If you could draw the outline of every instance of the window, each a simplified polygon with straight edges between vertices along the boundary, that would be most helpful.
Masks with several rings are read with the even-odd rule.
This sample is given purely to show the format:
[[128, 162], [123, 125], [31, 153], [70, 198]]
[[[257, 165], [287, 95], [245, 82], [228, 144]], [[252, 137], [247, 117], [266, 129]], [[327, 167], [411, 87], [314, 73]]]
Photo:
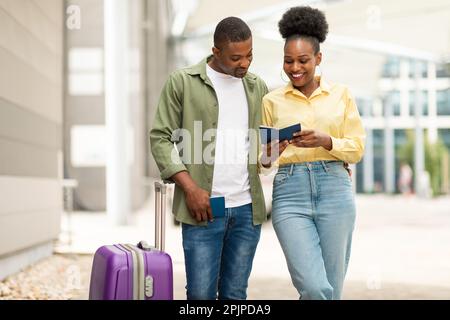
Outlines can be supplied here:
[[[391, 91], [386, 94], [386, 95], [383, 100], [383, 104], [385, 113], [385, 116], [389, 116], [391, 115], [396, 116], [400, 116], [400, 92], [398, 91]], [[388, 113], [390, 113], [388, 107], [390, 106], [392, 109], [391, 114]]]
[[436, 67], [436, 76], [439, 78], [446, 78], [450, 77], [450, 63], [446, 64], [437, 64]]
[[[106, 165], [107, 157], [107, 143], [109, 143], [107, 136], [107, 128], [102, 125], [76, 125], [71, 127], [71, 163], [73, 167], [103, 167]], [[135, 136], [133, 128], [129, 127], [126, 133], [127, 145], [127, 156], [128, 164], [131, 165], [135, 162], [135, 151], [134, 146], [135, 140]]]
[[370, 99], [366, 98], [357, 98], [359, 97], [355, 98], [355, 102], [357, 106], [359, 112], [361, 116], [367, 117], [371, 117], [372, 115], [371, 109], [372, 105], [372, 101]]
[[428, 76], [428, 66], [427, 62], [418, 60], [410, 60], [409, 66], [410, 64], [409, 71], [409, 77], [414, 79], [416, 70], [415, 72], [416, 67], [418, 67], [420, 71], [419, 72], [420, 77], [425, 78]]
[[450, 129], [439, 129], [438, 132], [439, 137], [444, 143], [449, 151], [450, 151]]
[[[421, 115], [425, 115], [424, 116], [428, 115], [428, 91], [422, 91], [424, 90], [420, 91], [420, 93], [421, 105]], [[416, 93], [415, 91], [411, 91], [409, 92], [410, 96], [409, 103], [410, 114], [411, 116], [415, 116], [415, 102], [417, 98], [416, 97]]]
[[384, 65], [383, 64], [382, 76], [386, 78], [396, 78], [400, 77], [400, 59], [397, 57], [389, 57]]
[[395, 190], [396, 192], [400, 192], [398, 185], [401, 161], [401, 155], [402, 147], [403, 147], [409, 143], [408, 136], [406, 130], [402, 129], [395, 129], [394, 132], [395, 155], [395, 183], [396, 181]]
[[69, 73], [68, 78], [68, 86], [69, 94], [73, 96], [95, 96], [102, 95], [104, 90], [103, 77], [103, 50], [100, 48], [73, 48], [69, 50], [68, 65], [68, 69]]
[[437, 115], [450, 115], [450, 89], [445, 89], [447, 90], [441, 90], [437, 91]]
[[375, 129], [373, 132], [373, 151], [374, 157], [373, 161], [374, 169], [374, 192], [382, 192], [384, 189], [384, 130]]

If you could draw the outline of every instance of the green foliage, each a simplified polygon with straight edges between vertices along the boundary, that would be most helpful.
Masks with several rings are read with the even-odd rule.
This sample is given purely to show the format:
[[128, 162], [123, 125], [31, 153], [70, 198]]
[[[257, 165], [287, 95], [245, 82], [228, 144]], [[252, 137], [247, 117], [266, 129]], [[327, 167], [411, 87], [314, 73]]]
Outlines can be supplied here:
[[[429, 143], [425, 132], [425, 149], [425, 170], [430, 174], [430, 182], [434, 197], [435, 196], [441, 194], [441, 187], [444, 179], [443, 175], [442, 160], [444, 158], [444, 154], [448, 154], [449, 152], [442, 140], [440, 139], [434, 144]], [[415, 138], [413, 129], [406, 132], [407, 138], [407, 143], [401, 147], [398, 151], [400, 161], [406, 162], [414, 169], [414, 146]]]

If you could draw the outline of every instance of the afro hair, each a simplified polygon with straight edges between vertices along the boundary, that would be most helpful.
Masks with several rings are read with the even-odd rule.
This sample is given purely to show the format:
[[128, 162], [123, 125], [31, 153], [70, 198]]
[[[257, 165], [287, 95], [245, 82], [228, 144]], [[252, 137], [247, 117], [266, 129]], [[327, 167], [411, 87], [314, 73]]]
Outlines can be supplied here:
[[286, 40], [291, 37], [295, 36], [300, 37], [311, 37], [317, 39], [320, 44], [325, 41], [328, 31], [328, 25], [324, 13], [317, 9], [306, 6], [291, 7], [287, 12], [285, 12], [278, 24], [281, 36]]

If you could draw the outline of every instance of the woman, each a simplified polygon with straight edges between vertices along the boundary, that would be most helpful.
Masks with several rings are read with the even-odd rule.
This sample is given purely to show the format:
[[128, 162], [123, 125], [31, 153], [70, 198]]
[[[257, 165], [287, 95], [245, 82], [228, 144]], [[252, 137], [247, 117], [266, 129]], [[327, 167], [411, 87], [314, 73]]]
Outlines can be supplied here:
[[322, 11], [308, 7], [294, 7], [286, 12], [279, 23], [279, 30], [285, 40], [283, 69], [290, 81], [287, 85], [266, 95], [263, 100], [263, 125], [281, 128], [300, 122], [302, 126], [301, 132], [296, 133], [291, 141], [276, 141], [264, 147], [265, 153], [261, 160], [264, 167], [280, 166], [274, 180], [272, 217], [273, 225], [285, 255], [292, 280], [302, 299], [340, 299], [350, 255], [351, 242], [355, 219], [355, 206], [350, 177], [343, 163], [355, 163], [361, 160], [363, 154], [365, 134], [358, 111], [353, 98], [346, 87], [338, 84], [330, 84], [321, 77], [315, 77], [316, 67], [320, 65], [322, 57], [319, 44], [325, 40], [328, 30], [328, 24]]

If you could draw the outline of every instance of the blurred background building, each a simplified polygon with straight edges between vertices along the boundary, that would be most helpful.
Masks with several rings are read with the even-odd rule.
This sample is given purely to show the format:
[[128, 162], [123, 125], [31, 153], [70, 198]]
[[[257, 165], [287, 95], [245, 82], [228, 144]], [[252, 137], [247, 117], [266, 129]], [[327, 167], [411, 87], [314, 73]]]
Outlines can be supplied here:
[[[113, 223], [127, 223], [127, 217], [132, 210], [142, 205], [149, 192], [147, 176], [157, 176], [157, 169], [149, 153], [147, 138], [159, 92], [172, 65], [172, 57], [170, 28], [173, 18], [171, 1], [155, 0], [110, 1], [96, 0], [66, 1], [60, 0], [0, 0], [0, 269], [0, 279], [52, 253], [54, 240], [59, 237], [64, 188], [71, 188], [73, 202], [66, 204], [78, 210], [103, 211], [107, 209], [107, 166], [110, 170], [110, 210]], [[106, 106], [107, 94], [112, 102]], [[104, 79], [109, 75], [110, 83]]]
[[330, 80], [348, 85], [355, 97], [367, 131], [366, 153], [363, 161], [356, 166], [355, 191], [363, 193], [399, 193], [400, 164], [405, 163], [412, 168], [414, 181], [412, 188], [417, 195], [425, 197], [449, 193], [450, 100], [450, 3], [445, 0], [416, 1], [360, 0], [285, 1], [269, 0], [247, 1], [177, 0], [0, 0], [0, 279], [52, 252], [52, 242], [58, 237], [63, 206], [63, 188], [73, 182], [73, 208], [80, 211], [107, 211], [113, 224], [126, 224], [131, 213], [150, 197], [150, 180], [158, 177], [158, 170], [149, 152], [148, 136], [160, 91], [171, 70], [196, 63], [211, 52], [213, 31], [218, 21], [230, 15], [239, 16], [249, 23], [254, 35], [254, 58], [251, 71], [261, 76], [271, 89], [285, 85], [282, 78], [283, 43], [277, 29], [277, 23], [284, 11], [295, 5], [311, 5], [324, 10], [330, 25], [330, 33], [323, 47], [322, 75]]
[[349, 86], [355, 97], [367, 131], [366, 153], [364, 159], [356, 168], [356, 191], [366, 193], [381, 192], [394, 193], [400, 191], [398, 185], [400, 163], [404, 162], [413, 167], [415, 181], [413, 187], [421, 195], [448, 193], [448, 151], [450, 147], [450, 105], [449, 94], [450, 82], [449, 55], [450, 27], [448, 19], [450, 5], [445, 1], [432, 1], [425, 3], [418, 1], [324, 1], [258, 1], [258, 6], [251, 2], [245, 4], [232, 1], [215, 5], [212, 11], [211, 1], [190, 1], [196, 4], [195, 14], [190, 17], [185, 32], [181, 38], [182, 54], [177, 60], [179, 66], [195, 63], [210, 50], [215, 23], [227, 15], [238, 15], [249, 23], [254, 34], [254, 60], [252, 66], [254, 72], [263, 77], [270, 89], [285, 85], [281, 77], [282, 67], [282, 41], [277, 29], [277, 24], [282, 15], [289, 7], [300, 4], [312, 5], [325, 11], [330, 27], [330, 34], [322, 46], [323, 58], [320, 70], [323, 76], [332, 81], [343, 83]]
[[63, 177], [62, 165], [63, 151], [64, 77], [64, 4], [60, 1], [0, 1], [0, 169], [0, 278], [41, 257], [52, 253], [52, 241], [59, 235], [62, 204], [61, 181]]

